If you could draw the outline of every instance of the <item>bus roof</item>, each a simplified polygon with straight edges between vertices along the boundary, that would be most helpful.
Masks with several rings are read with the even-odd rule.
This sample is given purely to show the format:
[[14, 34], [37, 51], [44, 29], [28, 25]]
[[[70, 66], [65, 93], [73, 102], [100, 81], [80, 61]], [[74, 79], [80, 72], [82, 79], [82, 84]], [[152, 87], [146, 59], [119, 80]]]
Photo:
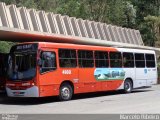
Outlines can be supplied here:
[[90, 50], [98, 50], [111, 51], [115, 51], [126, 52], [130, 52], [145, 53], [150, 53], [155, 54], [155, 51], [151, 50], [137, 49], [126, 48], [112, 47], [97, 46], [91, 45], [80, 45], [76, 44], [64, 43], [60, 43], [44, 42], [27, 42], [23, 43], [19, 43], [22, 44], [30, 44], [35, 43], [39, 44], [39, 47], [44, 48], [49, 48], [54, 46], [55, 49], [60, 48], [68, 49], [66, 48], [74, 49], [78, 49], [76, 48], [80, 49], [84, 49], [85, 51], [85, 49]]

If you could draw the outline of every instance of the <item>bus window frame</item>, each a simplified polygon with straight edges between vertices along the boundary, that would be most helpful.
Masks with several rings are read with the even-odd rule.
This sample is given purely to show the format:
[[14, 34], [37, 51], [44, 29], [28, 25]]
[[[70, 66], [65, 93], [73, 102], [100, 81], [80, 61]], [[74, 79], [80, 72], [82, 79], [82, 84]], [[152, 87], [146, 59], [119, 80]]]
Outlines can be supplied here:
[[[94, 53], [94, 57], [93, 55], [94, 61], [94, 66], [97, 68], [108, 68], [110, 67], [110, 62], [109, 55], [109, 51], [105, 51], [95, 50]], [[98, 59], [100, 58], [96, 59], [96, 52], [106, 53], [107, 55], [107, 59]], [[106, 66], [104, 67], [99, 67], [95, 66], [98, 64], [96, 64], [96, 60], [103, 61], [101, 60], [106, 61], [107, 65], [108, 63], [107, 67]]]
[[[59, 67], [62, 68], [77, 68], [78, 66], [78, 62], [77, 61], [78, 57], [77, 54], [78, 54], [76, 49], [71, 49], [59, 48], [58, 51], [58, 59]], [[74, 50], [75, 52], [75, 58], [72, 60], [75, 60], [76, 64], [77, 65], [73, 67], [69, 66], [71, 67], [62, 67], [61, 64], [60, 60], [63, 59], [67, 59], [71, 60], [73, 58], [61, 58], [59, 54], [60, 49], [61, 50]]]
[[[123, 59], [122, 52], [116, 51], [109, 51], [108, 54], [109, 52], [108, 56], [109, 54], [109, 67], [112, 68], [123, 68]], [[111, 60], [110, 53], [120, 53], [120, 57], [122, 58], [117, 60], [121, 60], [121, 66], [119, 67], [115, 67], [111, 66]], [[115, 60], [114, 58], [113, 60]]]
[[[132, 52], [122, 52], [122, 64], [123, 68], [135, 68], [136, 67], [135, 64], [135, 54]], [[125, 67], [124, 64], [124, 54], [132, 54], [133, 58], [132, 60], [133, 62], [133, 67]], [[130, 59], [129, 61], [131, 61]]]
[[[57, 56], [56, 56], [57, 55], [55, 51], [47, 50], [45, 51], [45, 50], [41, 50], [39, 55], [38, 64], [39, 65], [39, 72], [42, 75], [52, 71], [51, 72], [57, 70], [58, 67], [57, 64], [59, 63], [57, 62]], [[41, 56], [43, 52], [51, 52], [55, 54], [55, 62], [56, 64], [55, 64], [56, 66], [55, 69], [49, 70], [44, 72], [41, 72], [41, 68], [42, 68], [42, 59]], [[39, 62], [41, 63], [39, 64]], [[40, 65], [41, 64], [41, 65]]]
[[[146, 68], [146, 64], [145, 53], [134, 53], [135, 66], [137, 68]], [[140, 59], [136, 60], [136, 54], [143, 54], [144, 60], [143, 58], [144, 64], [144, 66], [143, 67], [139, 66], [141, 67], [137, 67], [136, 61], [142, 62], [141, 61], [143, 60], [138, 60]]]
[[[95, 61], [94, 54], [94, 50], [90, 50], [78, 49], [77, 52], [77, 57], [78, 63], [76, 64], [78, 64], [78, 68], [83, 68], [81, 69], [85, 68], [83, 69], [90, 68], [95, 68]], [[79, 51], [88, 51], [92, 52], [93, 67], [92, 65], [92, 67], [82, 67], [79, 63], [80, 62], [79, 59], [80, 61], [79, 56]], [[81, 60], [84, 60], [84, 58], [82, 59], [81, 57]], [[91, 60], [91, 59], [90, 58], [90, 60]]]
[[[156, 66], [156, 58], [155, 54], [149, 53], [145, 53], [145, 60], [146, 68], [151, 68], [155, 68]], [[146, 59], [146, 55], [153, 55], [154, 56], [154, 60], [146, 60], [148, 59]], [[147, 64], [148, 61], [153, 62], [154, 61], [154, 66], [155, 67], [151, 66], [148, 67]]]

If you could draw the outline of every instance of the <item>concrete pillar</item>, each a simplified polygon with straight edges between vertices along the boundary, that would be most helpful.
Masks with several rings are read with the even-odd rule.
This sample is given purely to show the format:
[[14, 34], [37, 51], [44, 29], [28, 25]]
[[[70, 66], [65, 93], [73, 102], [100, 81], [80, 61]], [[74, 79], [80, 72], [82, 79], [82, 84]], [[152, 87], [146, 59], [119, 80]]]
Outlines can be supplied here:
[[93, 21], [92, 20], [91, 25], [92, 29], [95, 37], [95, 39], [100, 39], [100, 36], [96, 25], [98, 24], [96, 23]]
[[71, 35], [74, 36], [75, 36], [75, 34], [73, 26], [71, 22], [71, 17], [67, 16], [66, 17], [66, 18], [68, 22], [69, 27], [71, 31]]
[[95, 38], [91, 27], [91, 22], [87, 20], [85, 20], [84, 23], [86, 27], [86, 30], [88, 34], [89, 39], [90, 38]]
[[19, 11], [15, 5], [11, 5], [10, 7], [9, 5], [9, 9], [13, 23], [14, 28], [24, 29], [24, 27], [22, 21], [21, 16]]
[[122, 28], [120, 27], [118, 27], [118, 32], [120, 39], [122, 43], [125, 43], [125, 40], [122, 32]]
[[138, 45], [140, 43], [138, 42], [139, 40], [135, 32], [135, 30], [132, 30], [133, 37], [135, 41], [135, 44]]
[[118, 27], [116, 26], [113, 27], [115, 38], [116, 38], [116, 42], [122, 42], [123, 43], [121, 39], [119, 34]]
[[28, 10], [24, 7], [20, 7], [19, 10], [21, 17], [24, 28], [24, 29], [33, 31], [34, 30], [33, 27], [30, 15]]
[[63, 23], [62, 18], [60, 14], [55, 14], [55, 18], [59, 29], [60, 34], [67, 35], [66, 29], [64, 25], [64, 21]]
[[112, 41], [112, 39], [109, 29], [108, 30], [109, 25], [103, 23], [103, 30], [105, 34], [106, 40], [108, 41]]
[[128, 35], [128, 31], [125, 27], [124, 29], [124, 33], [127, 43], [130, 43], [130, 40]]
[[81, 34], [79, 26], [76, 18], [74, 17], [70, 17], [72, 28], [73, 26], [73, 30], [76, 37], [77, 36], [82, 37], [82, 34]]
[[73, 36], [75, 36], [71, 22], [69, 18], [69, 16], [62, 16], [62, 19], [64, 23], [64, 25], [66, 29], [67, 34]]
[[3, 26], [2, 21], [0, 16], [0, 26]]
[[88, 36], [85, 25], [84, 26], [84, 21], [81, 19], [77, 19], [78, 25], [79, 26], [82, 37], [88, 37]]
[[51, 30], [51, 32], [56, 34], [60, 34], [60, 32], [56, 21], [55, 16], [53, 13], [48, 13], [47, 15], [50, 26]]
[[99, 32], [101, 40], [106, 40], [105, 33], [104, 34], [103, 23], [102, 25], [99, 21], [97, 24], [97, 28]]
[[131, 30], [127, 29], [127, 33], [129, 40], [129, 41], [132, 45], [133, 42], [131, 36], [130, 31]]
[[44, 32], [46, 32], [51, 33], [51, 29], [50, 26], [46, 13], [43, 11], [39, 11], [38, 13], [41, 23], [43, 31]]
[[133, 29], [129, 29], [132, 41], [132, 44], [136, 44], [135, 39], [133, 33]]
[[141, 35], [139, 30], [135, 30], [137, 37], [138, 37], [139, 45], [144, 45]]
[[117, 41], [116, 38], [114, 30], [114, 26], [110, 25], [109, 24], [108, 28], [110, 32], [110, 34], [112, 41], [116, 41], [115, 42]]
[[119, 37], [121, 42], [124, 43], [125, 43], [124, 36], [123, 38], [122, 29], [121, 31], [122, 27], [119, 27], [117, 28]]
[[124, 32], [124, 28], [121, 27], [120, 29], [120, 33], [124, 43], [128, 43], [127, 42]]
[[0, 13], [2, 24], [3, 26], [8, 27], [13, 27], [13, 25], [10, 13], [8, 8], [5, 3], [0, 2]]
[[43, 32], [41, 23], [38, 15], [35, 9], [30, 9], [32, 10], [29, 10], [30, 15], [33, 26], [34, 30], [36, 31]]
[[125, 28], [120, 29], [122, 30], [122, 33], [125, 43], [128, 43], [128, 37], [126, 36], [126, 32]]

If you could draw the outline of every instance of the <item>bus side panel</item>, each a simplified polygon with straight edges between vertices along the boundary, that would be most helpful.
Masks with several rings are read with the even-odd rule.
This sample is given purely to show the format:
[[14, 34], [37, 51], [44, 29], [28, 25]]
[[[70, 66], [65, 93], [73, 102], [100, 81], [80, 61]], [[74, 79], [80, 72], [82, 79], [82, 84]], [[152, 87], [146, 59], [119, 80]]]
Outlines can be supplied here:
[[41, 97], [44, 96], [49, 96], [58, 95], [58, 91], [59, 85], [56, 81], [60, 80], [59, 79], [59, 77], [57, 77], [57, 71], [53, 71], [51, 72], [50, 72], [42, 74], [39, 75], [39, 89], [40, 87], [39, 92]]
[[[123, 82], [124, 81], [117, 78], [114, 79], [114, 78], [111, 80], [107, 79], [103, 80], [105, 79], [97, 79], [97, 77], [95, 73], [96, 69], [94, 68], [95, 69], [90, 68], [86, 68], [84, 69], [79, 69], [79, 76], [80, 82], [84, 83], [84, 91], [82, 92], [90, 92], [103, 91], [112, 90], [116, 90], [120, 87]], [[109, 68], [104, 68], [104, 70], [105, 70]], [[102, 74], [104, 73], [102, 72], [101, 72]], [[110, 70], [112, 70], [111, 68]]]
[[157, 83], [157, 68], [148, 68], [147, 71], [147, 86], [150, 86]]
[[82, 82], [84, 86], [83, 91], [84, 92], [89, 92], [100, 91], [101, 89], [101, 84], [100, 84], [95, 81], [94, 74], [94, 68], [79, 68], [79, 81], [81, 84]]
[[103, 81], [102, 84], [102, 91], [115, 90], [116, 90], [120, 87], [118, 86], [121, 86], [123, 82], [123, 80], [113, 80], [111, 81]]

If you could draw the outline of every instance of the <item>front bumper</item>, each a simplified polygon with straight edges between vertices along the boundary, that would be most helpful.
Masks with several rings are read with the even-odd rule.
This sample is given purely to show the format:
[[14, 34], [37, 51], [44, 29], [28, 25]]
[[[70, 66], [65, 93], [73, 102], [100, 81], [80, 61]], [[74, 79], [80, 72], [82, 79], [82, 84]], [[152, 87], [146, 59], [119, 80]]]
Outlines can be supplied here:
[[25, 90], [11, 90], [10, 88], [6, 87], [6, 91], [8, 96], [11, 97], [39, 97], [39, 90], [37, 86], [34, 86]]

